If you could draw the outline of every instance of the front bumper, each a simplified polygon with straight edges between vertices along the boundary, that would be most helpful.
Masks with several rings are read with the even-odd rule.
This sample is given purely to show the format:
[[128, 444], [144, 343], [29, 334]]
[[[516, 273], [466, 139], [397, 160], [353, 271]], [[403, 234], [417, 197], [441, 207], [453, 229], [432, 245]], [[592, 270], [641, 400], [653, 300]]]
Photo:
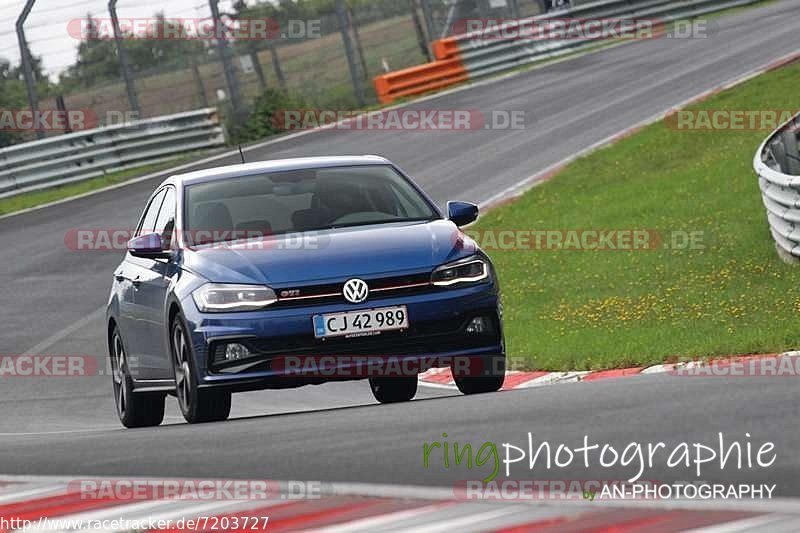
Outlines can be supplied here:
[[[359, 305], [340, 303], [300, 307], [272, 308], [263, 311], [246, 313], [210, 314], [199, 312], [190, 298], [183, 302], [185, 320], [191, 332], [201, 387], [226, 387], [235, 390], [253, 390], [267, 388], [288, 388], [337, 380], [361, 379], [372, 376], [362, 374], [364, 357], [402, 363], [404, 369], [423, 371], [430, 367], [447, 366], [455, 358], [483, 358], [505, 354], [499, 293], [493, 281], [471, 286], [443, 289], [422, 294], [371, 300]], [[387, 332], [377, 336], [353, 338], [315, 339], [312, 321], [314, 315], [396, 306], [404, 305], [408, 308], [409, 329], [401, 332]], [[224, 358], [225, 346], [230, 343], [243, 344], [252, 355], [242, 360], [229, 361]], [[476, 316], [486, 317], [492, 326], [486, 333], [466, 334], [466, 326]], [[326, 365], [324, 371], [316, 364], [324, 359]], [[370, 371], [381, 371], [375, 365]]]

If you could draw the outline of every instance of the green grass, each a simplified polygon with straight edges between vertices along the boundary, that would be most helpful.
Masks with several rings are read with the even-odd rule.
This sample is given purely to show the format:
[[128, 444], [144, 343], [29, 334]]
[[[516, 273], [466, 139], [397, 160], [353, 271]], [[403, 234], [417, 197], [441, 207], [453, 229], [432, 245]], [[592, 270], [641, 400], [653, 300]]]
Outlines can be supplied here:
[[146, 165], [118, 172], [114, 172], [98, 177], [60, 186], [29, 192], [6, 198], [0, 199], [0, 215], [7, 214], [82, 194], [120, 183], [141, 176], [177, 165], [186, 160], [186, 158], [177, 158], [170, 161], [152, 165]]
[[[526, 229], [654, 229], [668, 234], [673, 231], [702, 232], [705, 250], [604, 251], [492, 251], [503, 284], [508, 350], [516, 367], [553, 370], [600, 369], [659, 363], [673, 358], [773, 352], [796, 347], [800, 332], [800, 272], [779, 260], [770, 235], [752, 163], [753, 155], [768, 131], [676, 131], [661, 121], [614, 145], [577, 160], [549, 182], [531, 190], [514, 202], [489, 212], [473, 229], [483, 230]], [[796, 83], [800, 73], [800, 64], [763, 75], [694, 107], [698, 109], [798, 109]]]

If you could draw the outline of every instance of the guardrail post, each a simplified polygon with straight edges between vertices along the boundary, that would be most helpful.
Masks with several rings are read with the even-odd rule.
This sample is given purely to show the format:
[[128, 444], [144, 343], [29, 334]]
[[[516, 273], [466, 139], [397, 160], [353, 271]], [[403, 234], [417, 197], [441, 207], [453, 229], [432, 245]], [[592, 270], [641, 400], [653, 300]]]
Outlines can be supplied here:
[[279, 56], [273, 39], [268, 40], [268, 46], [272, 61], [273, 66], [278, 83], [282, 90], [286, 91], [286, 82], [284, 74], [281, 65]]
[[346, 4], [348, 23], [352, 29], [357, 51], [359, 56], [363, 77], [366, 81], [368, 78], [368, 70], [364, 50], [359, 32], [358, 25], [353, 12], [349, 4]]
[[113, 28], [114, 36], [120, 62], [120, 70], [126, 86], [127, 94], [131, 108], [137, 118], [141, 118], [141, 110], [138, 99], [128, 60], [127, 52], [125, 48], [117, 14], [116, 7], [117, 0], [110, 0], [108, 6]]
[[415, 28], [415, 32], [417, 36], [418, 44], [423, 55], [428, 62], [432, 61], [432, 57], [421, 21], [419, 15], [417, 7], [417, 0], [408, 0], [409, 7], [411, 12], [412, 20]]
[[433, 36], [436, 35], [435, 26], [432, 13], [432, 9], [430, 4], [430, 0], [420, 0], [421, 5], [425, 22], [427, 32], [429, 39], [433, 39]]
[[[24, 31], [24, 24], [32, 9], [36, 0], [27, 0], [25, 5], [19, 17], [16, 22], [16, 29], [20, 51], [21, 62], [27, 89], [28, 100], [31, 111], [35, 116], [38, 112], [38, 96], [36, 86], [36, 81], [32, 66], [32, 59]], [[38, 139], [43, 139], [45, 135], [41, 127], [40, 122], [34, 118], [34, 123], [37, 125], [36, 130], [36, 135]]]
[[233, 111], [235, 116], [239, 116], [243, 112], [237, 79], [234, 66], [229, 55], [227, 30], [222, 23], [220, 16], [218, 4], [218, 0], [209, 0], [209, 4], [216, 34], [215, 37], [217, 49], [222, 63]]
[[267, 89], [267, 84], [264, 72], [261, 64], [259, 59], [258, 52], [257, 48], [253, 45], [251, 40], [249, 48], [249, 55], [261, 89], [263, 91]]
[[356, 99], [358, 106], [362, 107], [365, 105], [364, 94], [361, 76], [359, 75], [358, 68], [355, 60], [353, 46], [349, 33], [349, 27], [347, 14], [344, 0], [335, 0], [335, 7], [344, 46]]
[[199, 68], [194, 58], [190, 56], [190, 65], [192, 72], [193, 78], [199, 94], [202, 107], [207, 108], [209, 107], [209, 104], [206, 93], [202, 78], [200, 73]]

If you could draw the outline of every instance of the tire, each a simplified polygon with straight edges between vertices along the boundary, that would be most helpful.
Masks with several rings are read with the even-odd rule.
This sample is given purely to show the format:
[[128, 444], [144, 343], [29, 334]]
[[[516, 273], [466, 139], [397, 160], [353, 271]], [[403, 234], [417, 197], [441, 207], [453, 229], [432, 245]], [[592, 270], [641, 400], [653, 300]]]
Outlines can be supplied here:
[[482, 375], [474, 376], [460, 376], [455, 372], [453, 372], [454, 380], [459, 391], [466, 395], [490, 393], [499, 391], [503, 386], [505, 379], [506, 358], [504, 354], [502, 355], [493, 355], [482, 358], [483, 366], [483, 371]]
[[411, 377], [393, 377], [369, 378], [370, 386], [375, 399], [382, 404], [397, 403], [409, 401], [416, 395], [418, 380], [416, 375]]
[[116, 411], [122, 425], [127, 428], [137, 428], [159, 426], [163, 420], [165, 408], [165, 395], [161, 393], [134, 392], [133, 381], [130, 372], [127, 355], [119, 329], [115, 326], [112, 333], [109, 347], [112, 371], [112, 381]]
[[187, 330], [181, 317], [176, 315], [171, 328], [171, 349], [175, 371], [176, 393], [180, 409], [184, 418], [188, 423], [193, 424], [223, 421], [229, 417], [231, 406], [231, 392], [209, 389], [200, 389], [198, 386], [194, 355], [191, 345], [186, 334]]

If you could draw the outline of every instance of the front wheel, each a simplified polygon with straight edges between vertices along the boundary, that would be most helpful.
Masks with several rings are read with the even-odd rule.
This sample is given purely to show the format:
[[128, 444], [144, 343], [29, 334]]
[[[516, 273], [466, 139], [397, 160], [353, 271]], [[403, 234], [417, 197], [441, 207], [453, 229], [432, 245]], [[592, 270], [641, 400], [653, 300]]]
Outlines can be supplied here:
[[231, 392], [210, 389], [202, 389], [198, 387], [194, 361], [194, 355], [181, 317], [177, 315], [172, 326], [172, 350], [176, 387], [176, 394], [181, 412], [186, 421], [191, 424], [221, 421], [225, 420], [229, 417], [231, 406]]
[[158, 426], [163, 421], [165, 408], [165, 395], [161, 393], [147, 393], [143, 392], [135, 393], [127, 355], [118, 327], [115, 326], [109, 343], [112, 372], [114, 397], [117, 414], [122, 425], [127, 428], [136, 428]]
[[459, 391], [466, 395], [489, 393], [496, 392], [502, 388], [505, 378], [506, 359], [504, 355], [498, 355], [486, 356], [480, 359], [482, 366], [476, 373], [478, 375], [466, 375], [453, 369], [454, 380]]
[[416, 375], [411, 377], [391, 377], [371, 378], [369, 380], [372, 392], [376, 400], [381, 403], [396, 403], [409, 401], [414, 397], [417, 391], [417, 387], [418, 379]]

